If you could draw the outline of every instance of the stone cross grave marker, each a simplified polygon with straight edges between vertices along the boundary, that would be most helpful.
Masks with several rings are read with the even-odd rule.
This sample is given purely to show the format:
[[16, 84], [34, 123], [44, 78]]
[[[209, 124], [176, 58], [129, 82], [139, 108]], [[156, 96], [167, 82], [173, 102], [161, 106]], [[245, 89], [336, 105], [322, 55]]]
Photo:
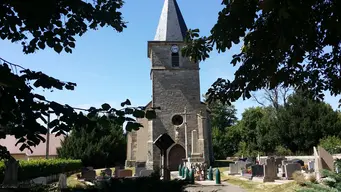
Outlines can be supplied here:
[[277, 171], [278, 167], [277, 169], [275, 162], [275, 158], [273, 157], [266, 159], [266, 163], [263, 168], [264, 169], [264, 173], [263, 182], [274, 182], [277, 177]]

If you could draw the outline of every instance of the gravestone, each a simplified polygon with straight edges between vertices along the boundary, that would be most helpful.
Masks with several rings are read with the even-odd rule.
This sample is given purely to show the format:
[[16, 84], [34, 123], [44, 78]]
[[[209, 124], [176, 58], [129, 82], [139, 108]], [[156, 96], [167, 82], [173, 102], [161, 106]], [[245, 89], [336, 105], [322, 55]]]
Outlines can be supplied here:
[[237, 174], [238, 174], [238, 165], [234, 163], [230, 163], [229, 166], [229, 173], [230, 175]]
[[277, 169], [275, 162], [275, 158], [273, 157], [269, 157], [271, 158], [266, 159], [266, 163], [263, 167], [264, 173], [263, 182], [274, 182], [277, 177], [277, 171], [278, 167]]
[[118, 177], [119, 171], [120, 169], [121, 171], [121, 167], [119, 166], [115, 166], [114, 175], [114, 177]]
[[263, 165], [264, 164], [266, 163], [266, 158], [261, 158], [259, 163]]
[[139, 175], [141, 171], [146, 169], [146, 163], [144, 162], [136, 162], [135, 169], [135, 176], [139, 176]]
[[58, 188], [61, 189], [66, 189], [67, 187], [67, 178], [65, 174], [60, 174], [59, 177]]
[[110, 177], [112, 176], [112, 170], [109, 168], [108, 168], [104, 169], [105, 176], [106, 175]]
[[264, 170], [263, 166], [265, 165], [252, 165], [251, 167], [252, 177], [263, 177], [264, 175]]
[[236, 164], [238, 168], [238, 172], [240, 172], [240, 171], [245, 169], [246, 168], [246, 164], [248, 164], [244, 161], [237, 161]]
[[3, 183], [5, 185], [14, 185], [14, 186], [18, 184], [18, 175], [19, 161], [15, 160], [14, 158], [11, 158], [7, 161], [5, 161], [5, 173]]
[[282, 165], [283, 160], [288, 160], [284, 157], [276, 157], [275, 160], [276, 167], [279, 167], [279, 165]]
[[309, 161], [308, 164], [308, 171], [313, 172], [314, 170], [315, 165], [315, 161]]
[[321, 159], [322, 170], [323, 169], [325, 169], [330, 171], [334, 171], [334, 160], [332, 155], [323, 148], [319, 146], [318, 148], [318, 152], [319, 156]]
[[141, 170], [141, 172], [139, 174], [140, 177], [150, 177], [153, 172], [153, 170]]
[[124, 170], [119, 170], [118, 175], [119, 178], [130, 177], [132, 177], [132, 170], [126, 169], [122, 169]]
[[292, 176], [295, 171], [301, 171], [301, 165], [298, 163], [291, 163], [287, 164], [283, 167], [285, 167], [285, 176], [287, 180], [292, 179]]
[[293, 161], [291, 160], [282, 160], [281, 166], [282, 165], [284, 165], [289, 163], [293, 163]]
[[95, 180], [96, 176], [96, 174], [95, 170], [88, 170], [83, 172], [82, 173], [82, 178], [86, 181], [91, 181]]

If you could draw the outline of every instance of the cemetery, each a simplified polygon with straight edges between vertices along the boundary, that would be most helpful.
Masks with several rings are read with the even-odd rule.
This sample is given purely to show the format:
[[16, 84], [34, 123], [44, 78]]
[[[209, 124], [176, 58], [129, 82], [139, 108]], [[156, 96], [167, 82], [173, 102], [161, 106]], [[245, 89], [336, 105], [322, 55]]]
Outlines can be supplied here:
[[[314, 192], [318, 191], [341, 192], [341, 123], [341, 113], [333, 99], [341, 93], [340, 80], [341, 29], [339, 12], [341, 5], [338, 1], [284, 1], [278, 4], [271, 1], [223, 1], [217, 4], [197, 1], [181, 1], [187, 13], [183, 15], [177, 0], [164, 0], [162, 10], [160, 1], [149, 2], [135, 1], [122, 10], [123, 0], [107, 1], [64, 0], [50, 1], [23, 1], [15, 0], [1, 2], [0, 34], [1, 38], [0, 79], [0, 191], [55, 192], [131, 192], [269, 192]], [[107, 29], [91, 34], [104, 26], [121, 33], [128, 26], [128, 35], [115, 35]], [[152, 25], [155, 11], [161, 9], [158, 25]], [[253, 98], [255, 105], [240, 102], [240, 98]], [[56, 90], [71, 90], [77, 93], [71, 97]], [[184, 16], [192, 19], [190, 27], [195, 24], [199, 28], [188, 28]], [[149, 36], [151, 27], [156, 27], [155, 37]], [[67, 78], [79, 81], [80, 86], [76, 89], [76, 82], [67, 82]], [[47, 75], [39, 70], [49, 72], [62, 80]], [[234, 53], [233, 46], [239, 46], [240, 53]], [[224, 68], [226, 63], [230, 63], [234, 68]], [[206, 82], [216, 80], [210, 87]], [[46, 48], [52, 50], [36, 54]], [[103, 101], [108, 103], [91, 106]], [[27, 66], [34, 67], [40, 71], [35, 71]], [[244, 111], [238, 115], [237, 108]], [[74, 53], [66, 57], [63, 53]], [[118, 103], [124, 96], [126, 101]], [[127, 97], [135, 101], [134, 106]], [[223, 69], [229, 73], [222, 74]]]
[[318, 146], [318, 150], [314, 147], [314, 156], [305, 156], [304, 160], [297, 159], [296, 157], [290, 157], [295, 159], [290, 159], [286, 157], [282, 157], [276, 156], [269, 157], [247, 158], [243, 160], [239, 160], [229, 165], [229, 170], [227, 173], [228, 175], [237, 176], [248, 179], [248, 180], [266, 182], [284, 181], [288, 181], [293, 180], [293, 176], [295, 172], [302, 172], [306, 179], [314, 177], [317, 181], [321, 181], [321, 176], [322, 170], [334, 171], [338, 172], [338, 168], [334, 167], [335, 161], [339, 156], [333, 156], [327, 152], [324, 148]]

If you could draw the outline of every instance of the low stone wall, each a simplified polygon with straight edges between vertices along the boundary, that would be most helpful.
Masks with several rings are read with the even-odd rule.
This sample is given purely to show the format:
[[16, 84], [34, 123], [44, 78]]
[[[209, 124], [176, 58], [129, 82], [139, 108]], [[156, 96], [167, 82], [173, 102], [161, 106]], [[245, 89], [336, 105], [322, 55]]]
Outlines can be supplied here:
[[[306, 163], [310, 162], [308, 161], [312, 161], [316, 158], [313, 156], [285, 156], [285, 158], [289, 159], [287, 160], [299, 159], [305, 162]], [[333, 155], [333, 158], [336, 159], [341, 158], [341, 154], [337, 154]], [[264, 159], [268, 158], [268, 156], [262, 156], [259, 158]]]

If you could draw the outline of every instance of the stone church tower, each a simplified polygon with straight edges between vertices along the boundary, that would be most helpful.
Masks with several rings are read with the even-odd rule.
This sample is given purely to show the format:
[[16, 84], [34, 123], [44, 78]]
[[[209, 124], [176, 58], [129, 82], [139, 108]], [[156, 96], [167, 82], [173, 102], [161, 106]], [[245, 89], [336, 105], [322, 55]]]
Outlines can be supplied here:
[[160, 167], [161, 162], [160, 155], [160, 151], [153, 143], [161, 134], [168, 133], [176, 143], [168, 150], [168, 165], [171, 170], [177, 170], [179, 164], [185, 159], [190, 159], [190, 161], [204, 162], [209, 163], [213, 161], [213, 157], [211, 131], [209, 112], [205, 104], [200, 101], [199, 63], [191, 62], [188, 58], [181, 56], [181, 49], [184, 45], [184, 39], [187, 31], [187, 27], [181, 13], [176, 0], [165, 0], [156, 34], [154, 40], [148, 42], [148, 56], [151, 61], [151, 71], [150, 75], [152, 82], [152, 101], [145, 107], [161, 107], [157, 112], [157, 118], [149, 121], [146, 119], [137, 119], [144, 126], [139, 131], [128, 133], [127, 152], [127, 157], [126, 166], [132, 166], [137, 162], [145, 162], [148, 169], [155, 169]]

